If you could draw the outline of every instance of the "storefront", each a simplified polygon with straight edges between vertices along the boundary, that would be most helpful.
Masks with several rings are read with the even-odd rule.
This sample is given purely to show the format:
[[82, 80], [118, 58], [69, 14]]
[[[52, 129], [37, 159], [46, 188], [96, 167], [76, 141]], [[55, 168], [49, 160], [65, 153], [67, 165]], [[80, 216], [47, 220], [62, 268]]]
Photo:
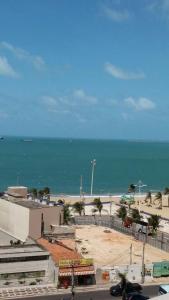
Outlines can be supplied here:
[[95, 284], [95, 271], [92, 259], [75, 259], [73, 260], [60, 260], [59, 263], [59, 287], [62, 288], [67, 288], [72, 285], [72, 282], [74, 282], [74, 286], [79, 286], [90, 285]]

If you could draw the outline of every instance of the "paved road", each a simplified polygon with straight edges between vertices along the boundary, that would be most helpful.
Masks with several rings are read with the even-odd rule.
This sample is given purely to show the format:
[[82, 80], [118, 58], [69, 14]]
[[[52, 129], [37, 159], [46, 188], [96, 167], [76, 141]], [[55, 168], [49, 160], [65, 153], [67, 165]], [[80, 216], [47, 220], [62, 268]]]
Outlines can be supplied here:
[[[110, 295], [108, 290], [102, 290], [98, 291], [82, 292], [80, 292], [76, 293], [75, 298], [75, 300], [121, 300], [121, 297], [113, 297]], [[42, 296], [34, 297], [24, 298], [24, 300], [69, 300], [71, 299], [70, 294], [61, 294], [59, 295], [54, 295]], [[157, 295], [159, 286], [147, 286], [143, 288], [143, 294], [147, 295], [150, 297], [158, 296]], [[19, 299], [18, 297], [17, 300]]]

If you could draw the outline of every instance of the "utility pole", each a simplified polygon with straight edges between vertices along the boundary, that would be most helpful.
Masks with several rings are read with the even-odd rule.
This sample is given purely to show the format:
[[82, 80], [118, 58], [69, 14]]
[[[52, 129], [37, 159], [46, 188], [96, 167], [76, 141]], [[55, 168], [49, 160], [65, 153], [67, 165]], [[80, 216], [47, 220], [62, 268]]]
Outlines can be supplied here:
[[74, 300], [75, 298], [74, 285], [75, 284], [74, 281], [74, 266], [72, 263], [72, 276], [71, 289], [71, 293], [72, 295], [71, 300]]
[[145, 266], [144, 262], [145, 250], [145, 239], [143, 243], [142, 254], [142, 271], [141, 276], [142, 274], [141, 283], [143, 284], [144, 283], [145, 275]]
[[130, 246], [130, 266], [132, 263], [132, 243]]

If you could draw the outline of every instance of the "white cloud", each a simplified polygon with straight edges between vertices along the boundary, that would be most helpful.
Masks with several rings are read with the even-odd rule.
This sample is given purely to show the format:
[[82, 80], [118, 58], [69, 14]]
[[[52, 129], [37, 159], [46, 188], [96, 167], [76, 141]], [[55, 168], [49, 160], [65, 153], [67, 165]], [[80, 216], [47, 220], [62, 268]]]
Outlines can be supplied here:
[[43, 103], [50, 107], [53, 106], [51, 107], [56, 106], [57, 106], [58, 102], [57, 102], [56, 98], [49, 96], [42, 96], [42, 99]]
[[155, 13], [159, 16], [161, 16], [168, 19], [169, 17], [169, 0], [155, 0], [151, 2], [147, 7], [147, 9], [151, 12]]
[[4, 41], [0, 43], [0, 48], [6, 49], [7, 50], [14, 54], [17, 58], [21, 60], [25, 60], [31, 63], [36, 69], [40, 69], [44, 67], [45, 65], [45, 63], [42, 57], [38, 55], [33, 55], [27, 51], [21, 48], [16, 47], [11, 44]]
[[142, 72], [136, 72], [126, 71], [108, 62], [109, 63], [105, 63], [104, 67], [106, 72], [112, 76], [118, 79], [127, 80], [134, 80], [141, 79], [145, 78], [145, 74]]
[[141, 97], [137, 99], [134, 99], [133, 97], [129, 97], [125, 99], [124, 98], [124, 102], [130, 107], [137, 111], [151, 110], [155, 108], [156, 106], [154, 102], [147, 98]]
[[128, 10], [124, 9], [126, 10], [113, 9], [109, 7], [105, 6], [103, 6], [102, 10], [104, 15], [108, 18], [114, 22], [117, 22], [118, 23], [126, 21], [130, 19], [131, 15]]
[[88, 95], [83, 91], [85, 90], [79, 89], [78, 89], [74, 91], [73, 96], [75, 99], [82, 100], [83, 102], [87, 102], [89, 104], [97, 104], [98, 100], [96, 97]]
[[4, 57], [0, 56], [0, 75], [5, 76], [13, 77], [14, 78], [18, 78], [19, 76], [18, 74], [12, 67], [9, 63], [6, 57]]

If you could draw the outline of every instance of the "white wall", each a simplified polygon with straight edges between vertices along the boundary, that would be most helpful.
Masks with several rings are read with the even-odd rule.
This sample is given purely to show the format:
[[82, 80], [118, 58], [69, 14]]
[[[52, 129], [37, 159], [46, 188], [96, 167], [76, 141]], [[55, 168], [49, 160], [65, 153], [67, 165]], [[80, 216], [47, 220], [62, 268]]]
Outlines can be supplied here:
[[16, 238], [22, 241], [25, 241], [28, 236], [29, 232], [29, 209], [16, 204], [0, 198], [0, 229], [6, 232]]

